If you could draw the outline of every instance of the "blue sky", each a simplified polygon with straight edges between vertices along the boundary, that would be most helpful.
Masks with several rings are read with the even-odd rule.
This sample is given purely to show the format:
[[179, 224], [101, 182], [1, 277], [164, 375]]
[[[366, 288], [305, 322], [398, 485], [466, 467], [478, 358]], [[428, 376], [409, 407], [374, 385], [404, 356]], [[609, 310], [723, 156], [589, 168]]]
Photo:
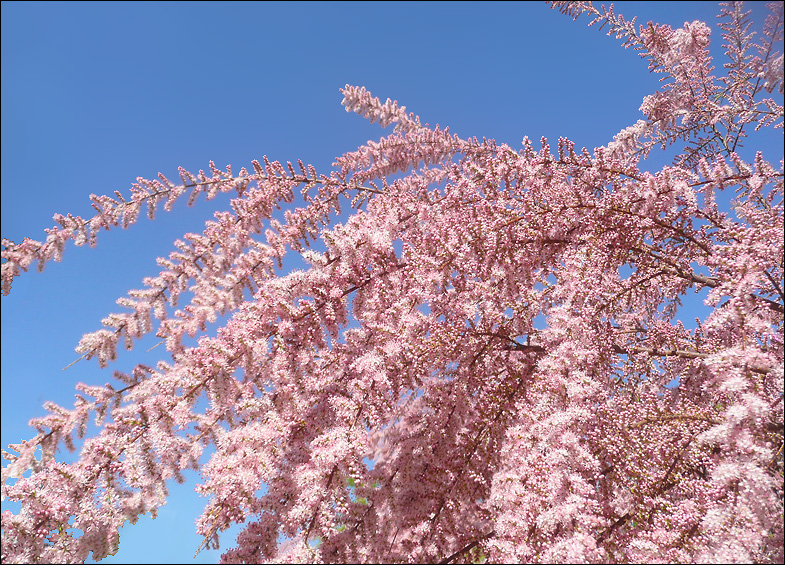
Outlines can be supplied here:
[[[350, 2], [346, 3], [156, 2], [2, 2], [2, 237], [43, 239], [55, 213], [91, 216], [88, 194], [126, 193], [137, 177], [154, 178], [159, 171], [174, 179], [179, 165], [195, 173], [213, 159], [217, 166], [249, 167], [251, 159], [302, 160], [326, 174], [334, 158], [388, 132], [344, 110], [338, 89], [348, 83], [365, 86], [378, 97], [396, 99], [431, 125], [439, 124], [462, 136], [490, 137], [518, 148], [524, 134], [535, 140], [564, 136], [589, 149], [606, 144], [614, 134], [639, 119], [641, 99], [658, 88], [658, 80], [634, 51], [621, 48], [620, 41], [588, 26], [585, 16], [576, 22], [539, 2]], [[144, 353], [156, 340], [145, 340], [106, 371], [84, 360], [64, 372], [60, 370], [78, 357], [73, 350], [83, 333], [99, 329], [102, 317], [119, 309], [114, 301], [157, 271], [155, 257], [169, 255], [174, 240], [187, 232], [200, 232], [214, 211], [227, 209], [228, 195], [188, 208], [183, 201], [153, 222], [144, 219], [129, 229], [101, 233], [96, 249], [68, 247], [62, 263], [49, 263], [43, 273], [29, 272], [15, 280], [11, 294], [2, 298], [2, 447], [33, 435], [26, 421], [42, 414], [45, 399], [71, 407], [75, 382], [109, 383], [112, 370], [129, 370], [136, 361], [155, 362], [162, 349]], [[155, 521], [147, 518], [122, 530], [120, 550], [108, 563], [217, 562], [221, 551], [204, 551], [192, 560], [200, 541], [193, 523], [205, 501], [192, 492], [199, 478], [191, 472], [185, 485], [172, 484], [171, 499]], [[618, 2], [615, 12], [676, 26], [698, 18], [712, 25], [714, 51], [721, 43], [715, 23], [717, 5], [705, 2]], [[770, 161], [780, 160], [781, 133], [769, 147]], [[749, 3], [759, 21], [766, 10], [762, 2]], [[233, 545], [235, 530], [222, 536], [223, 549]]]

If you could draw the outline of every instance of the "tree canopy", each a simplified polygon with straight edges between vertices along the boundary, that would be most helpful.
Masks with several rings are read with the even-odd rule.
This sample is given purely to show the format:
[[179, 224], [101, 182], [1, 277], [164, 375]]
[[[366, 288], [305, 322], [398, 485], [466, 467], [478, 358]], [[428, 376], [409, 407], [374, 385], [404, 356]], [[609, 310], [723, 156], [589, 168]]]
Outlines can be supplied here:
[[[524, 137], [521, 150], [487, 139], [464, 139], [354, 85], [341, 88], [345, 108], [394, 131], [336, 158], [333, 171], [320, 172], [308, 164], [260, 160], [236, 172], [213, 165], [195, 175], [181, 168], [179, 179], [138, 180], [129, 194], [91, 195], [95, 216], [57, 215], [44, 240], [3, 241], [3, 294], [32, 265], [62, 260], [66, 245], [96, 245], [100, 230], [131, 226], [141, 214], [221, 192], [235, 193], [230, 211], [217, 213], [200, 234], [187, 233], [142, 288], [117, 301], [125, 309], [103, 319], [104, 329], [85, 335], [76, 351], [104, 366], [149, 332], [161, 338], [169, 356], [153, 367], [142, 364], [105, 387], [80, 384], [73, 408], [48, 404], [49, 415], [32, 421], [36, 435], [4, 452], [2, 497], [21, 503], [20, 513], [2, 512], [3, 562], [70, 562], [115, 553], [121, 527], [166, 503], [166, 481], [191, 468], [204, 475], [198, 490], [209, 498], [196, 527], [210, 547], [231, 524], [246, 524], [225, 562], [480, 562], [783, 561], [783, 157], [758, 151], [748, 163], [736, 150], [762, 128], [783, 128], [783, 3], [773, 4], [759, 39], [752, 35], [741, 4], [723, 6], [719, 22], [728, 60], [719, 74], [708, 51], [711, 29], [699, 20], [677, 29], [651, 22], [644, 27], [588, 2], [554, 2], [552, 6], [577, 19], [582, 14], [639, 52], [664, 85], [642, 101], [643, 118], [592, 152], [562, 137], [554, 144]], [[709, 288], [710, 313], [691, 330], [679, 318], [679, 306], [699, 288]], [[82, 439], [93, 418], [101, 425], [97, 435], [84, 438], [76, 463], [58, 462], [55, 451]], [[652, 174], [640, 166], [651, 152], [671, 150], [674, 162]], [[281, 273], [283, 259], [300, 253], [309, 268]], [[215, 336], [206, 335], [208, 323], [230, 314]], [[719, 195], [736, 193], [728, 210], [717, 204]], [[334, 218], [347, 208], [353, 211], [343, 223]], [[298, 191], [305, 205], [292, 206]]]

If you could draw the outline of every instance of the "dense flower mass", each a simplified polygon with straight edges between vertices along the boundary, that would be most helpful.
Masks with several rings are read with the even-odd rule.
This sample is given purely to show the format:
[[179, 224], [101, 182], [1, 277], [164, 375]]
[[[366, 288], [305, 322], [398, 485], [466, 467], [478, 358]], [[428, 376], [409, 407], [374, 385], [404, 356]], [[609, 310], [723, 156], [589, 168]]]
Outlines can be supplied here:
[[[118, 350], [152, 331], [164, 341], [171, 359], [118, 376], [121, 386], [80, 386], [73, 409], [50, 405], [48, 416], [32, 421], [36, 435], [4, 452], [2, 497], [21, 503], [21, 513], [2, 512], [3, 562], [78, 562], [115, 553], [121, 525], [165, 504], [166, 482], [186, 469], [200, 469], [208, 502], [196, 525], [206, 545], [215, 546], [220, 533], [238, 522], [246, 525], [224, 562], [695, 562], [783, 561], [783, 157], [759, 153], [748, 163], [735, 150], [750, 130], [783, 127], [782, 3], [774, 3], [760, 39], [755, 40], [740, 4], [722, 7], [720, 26], [728, 58], [726, 74], [716, 77], [708, 47], [713, 31], [703, 22], [640, 26], [583, 1], [553, 3], [574, 19], [585, 13], [636, 49], [665, 79], [663, 89], [643, 99], [641, 120], [592, 153], [560, 138], [556, 146], [524, 138], [520, 151], [492, 140], [461, 139], [358, 87], [342, 88], [346, 110], [395, 128], [391, 134], [339, 157], [328, 175], [302, 163], [254, 162], [250, 170], [181, 171], [180, 181], [139, 179], [130, 196], [91, 196], [95, 217], [58, 216], [45, 241], [3, 242], [3, 293], [34, 263], [60, 260], [67, 242], [95, 244], [99, 229], [133, 224], [144, 205], [152, 218], [160, 201], [168, 209], [179, 196], [236, 192], [231, 211], [216, 215], [201, 234], [186, 234], [157, 274], [118, 302], [125, 310], [103, 319], [104, 329], [84, 336], [77, 351], [107, 366]], [[682, 297], [706, 287], [712, 313], [690, 330], [675, 318]], [[102, 424], [99, 434], [85, 440], [75, 464], [56, 462], [55, 450], [72, 442], [96, 416]], [[675, 162], [652, 174], [639, 168], [639, 161], [660, 146], [676, 149]], [[280, 274], [287, 248], [309, 261], [309, 269]], [[272, 211], [294, 200], [297, 189], [307, 203], [276, 221]], [[738, 193], [730, 210], [720, 210], [715, 196], [724, 190]], [[205, 335], [206, 323], [231, 315], [213, 338]], [[349, 198], [354, 211], [344, 224], [332, 220]], [[201, 336], [196, 347], [185, 347], [185, 336]], [[186, 291], [193, 297], [181, 307], [177, 298]]]

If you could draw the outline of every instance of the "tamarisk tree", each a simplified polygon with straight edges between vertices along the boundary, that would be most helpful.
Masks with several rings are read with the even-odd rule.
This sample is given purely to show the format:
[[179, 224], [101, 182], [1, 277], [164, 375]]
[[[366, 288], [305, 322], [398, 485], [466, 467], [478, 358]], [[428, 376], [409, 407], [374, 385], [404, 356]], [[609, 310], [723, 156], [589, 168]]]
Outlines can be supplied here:
[[[722, 7], [719, 26], [727, 57], [720, 75], [709, 53], [710, 28], [698, 20], [678, 29], [652, 23], [642, 26], [589, 3], [555, 2], [553, 6], [576, 19], [584, 13], [638, 52], [663, 79], [663, 88], [642, 100], [643, 118], [594, 151], [524, 138], [520, 150], [488, 139], [463, 139], [353, 85], [342, 89], [345, 109], [395, 130], [336, 159], [333, 171], [264, 159], [240, 170], [180, 171], [180, 179], [138, 180], [129, 196], [91, 196], [94, 217], [57, 216], [44, 241], [3, 242], [3, 294], [30, 265], [61, 259], [67, 243], [95, 245], [99, 230], [131, 226], [145, 206], [152, 217], [162, 201], [167, 211], [178, 198], [232, 192], [231, 211], [216, 214], [201, 234], [187, 234], [160, 263], [161, 271], [118, 302], [124, 309], [103, 319], [104, 329], [85, 335], [76, 350], [103, 367], [149, 332], [161, 337], [169, 356], [154, 367], [141, 364], [104, 387], [79, 384], [72, 409], [48, 404], [49, 415], [30, 421], [37, 435], [4, 451], [2, 496], [21, 505], [20, 513], [2, 513], [2, 559], [11, 562], [79, 562], [117, 552], [120, 527], [165, 504], [168, 481], [188, 469], [201, 471], [207, 503], [196, 525], [207, 546], [216, 547], [221, 531], [242, 522], [243, 528], [225, 562], [291, 561], [326, 562], [783, 561], [783, 157], [758, 152], [746, 162], [736, 151], [749, 132], [783, 125], [783, 3], [775, 3], [757, 40], [740, 5]], [[678, 318], [681, 304], [705, 288], [710, 313], [688, 329]], [[651, 151], [672, 151], [673, 164], [651, 173], [639, 166]], [[80, 443], [79, 459], [69, 465], [55, 459], [57, 449]], [[286, 253], [300, 254], [310, 265], [306, 270], [282, 271]], [[292, 203], [299, 191], [305, 204], [274, 218], [274, 210]], [[227, 322], [210, 336], [206, 326], [225, 314]], [[92, 419], [100, 425], [95, 437], [83, 437]]]

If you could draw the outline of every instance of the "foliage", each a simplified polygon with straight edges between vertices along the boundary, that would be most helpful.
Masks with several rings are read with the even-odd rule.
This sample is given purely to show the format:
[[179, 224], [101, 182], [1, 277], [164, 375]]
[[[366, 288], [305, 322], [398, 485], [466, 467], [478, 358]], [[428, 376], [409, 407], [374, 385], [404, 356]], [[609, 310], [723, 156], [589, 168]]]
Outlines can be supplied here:
[[[217, 547], [218, 535], [234, 523], [247, 523], [224, 561], [392, 562], [783, 561], [783, 161], [772, 163], [760, 152], [748, 163], [735, 152], [749, 130], [782, 126], [783, 60], [777, 50], [783, 30], [782, 2], [774, 4], [758, 42], [740, 5], [723, 6], [720, 26], [728, 59], [725, 75], [715, 76], [708, 48], [711, 29], [698, 20], [678, 29], [652, 23], [642, 26], [588, 3], [554, 2], [574, 19], [585, 13], [647, 58], [651, 71], [664, 75], [663, 89], [643, 99], [641, 120], [592, 153], [560, 138], [556, 148], [524, 138], [521, 151], [487, 139], [462, 139], [352, 85], [342, 89], [346, 109], [395, 129], [391, 134], [339, 157], [327, 176], [302, 163], [254, 162], [251, 170], [180, 173], [180, 182], [138, 179], [130, 198], [92, 195], [94, 217], [57, 216], [44, 241], [3, 242], [3, 292], [30, 265], [60, 259], [67, 242], [94, 245], [100, 228], [129, 227], [146, 204], [151, 218], [162, 200], [167, 211], [182, 194], [236, 192], [231, 212], [218, 213], [201, 234], [187, 234], [142, 288], [117, 301], [125, 310], [103, 319], [104, 329], [84, 336], [77, 350], [105, 367], [118, 350], [152, 331], [163, 340], [172, 359], [117, 375], [121, 386], [80, 386], [72, 410], [49, 404], [49, 416], [31, 421], [38, 435], [4, 453], [2, 496], [22, 504], [21, 513], [2, 512], [3, 562], [61, 562], [103, 557], [117, 550], [120, 526], [164, 504], [169, 480], [188, 468], [202, 471], [208, 502], [196, 525], [206, 544]], [[676, 317], [683, 297], [707, 287], [711, 313], [690, 331]], [[82, 435], [92, 417], [102, 426], [99, 435], [84, 440], [77, 463], [59, 463], [54, 452]], [[674, 164], [651, 174], [638, 163], [659, 147], [676, 148]], [[280, 273], [288, 248], [310, 262], [308, 270]], [[273, 210], [292, 201], [298, 188], [306, 204], [276, 221]], [[214, 337], [206, 336], [207, 324], [232, 313]], [[736, 190], [731, 210], [722, 211], [717, 196]], [[342, 225], [333, 220], [350, 199], [353, 213]], [[185, 347], [185, 336], [199, 337], [197, 347]], [[178, 296], [188, 292], [191, 300], [178, 309]]]

